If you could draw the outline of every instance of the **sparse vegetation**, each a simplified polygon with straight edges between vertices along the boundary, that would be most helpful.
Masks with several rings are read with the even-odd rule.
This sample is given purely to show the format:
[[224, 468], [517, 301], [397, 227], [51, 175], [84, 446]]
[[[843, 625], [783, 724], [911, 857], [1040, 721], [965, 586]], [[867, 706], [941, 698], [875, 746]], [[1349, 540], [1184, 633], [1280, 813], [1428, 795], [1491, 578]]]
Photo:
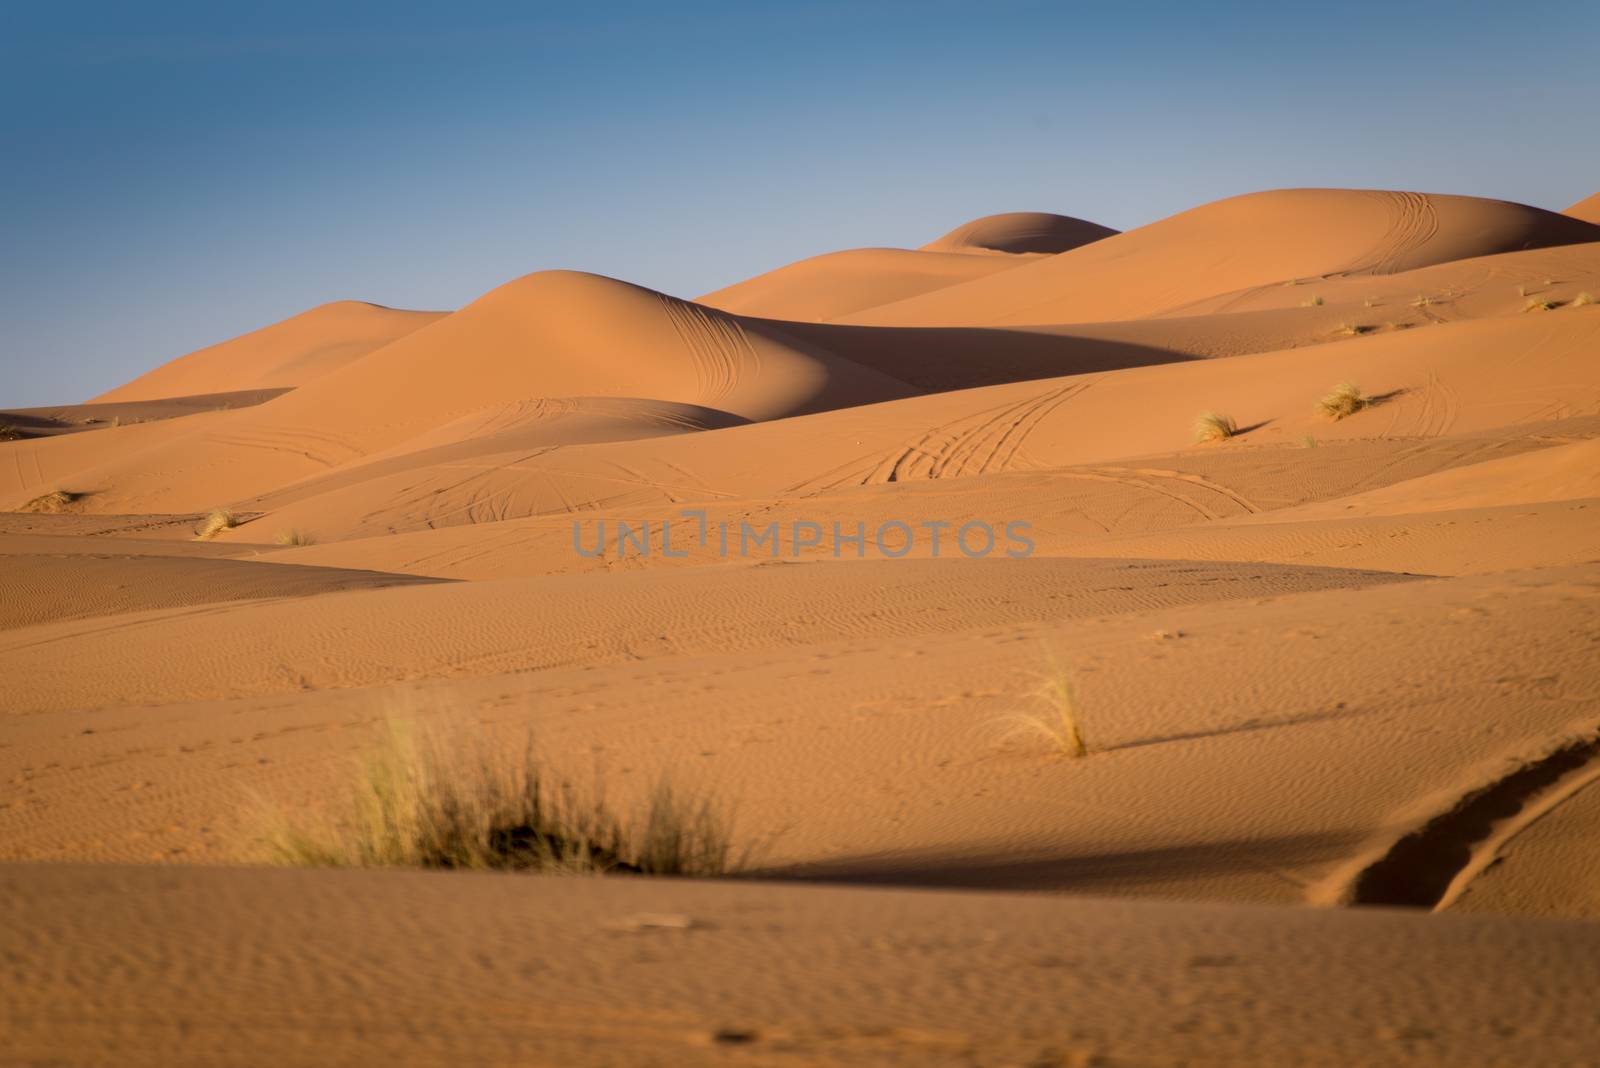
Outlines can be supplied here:
[[1008, 736], [1024, 734], [1044, 739], [1055, 753], [1070, 759], [1080, 759], [1089, 755], [1090, 751], [1084, 735], [1078, 701], [1068, 672], [1058, 666], [1041, 678], [1041, 685], [1029, 696], [1048, 706], [1048, 711], [1019, 713], [1009, 719], [1013, 727]]
[[1335, 421], [1351, 416], [1370, 404], [1370, 399], [1365, 397], [1356, 385], [1346, 382], [1338, 385], [1318, 402], [1320, 410]]
[[34, 498], [24, 504], [19, 511], [30, 513], [56, 514], [64, 511], [73, 503], [82, 498], [84, 494], [64, 490], [59, 488]]
[[232, 529], [239, 525], [239, 518], [229, 509], [217, 509], [208, 514], [196, 529], [195, 533], [197, 540], [209, 540], [224, 531]]
[[1365, 307], [1370, 308], [1377, 306], [1377, 302], [1376, 298], [1368, 296], [1363, 302]]
[[1319, 443], [1315, 437], [1310, 435], [1306, 435], [1301, 438], [1301, 448], [1312, 449], [1317, 448]]
[[1597, 299], [1593, 293], [1586, 291], [1577, 294], [1571, 305], [1575, 307], [1580, 306], [1593, 305], [1597, 303]]
[[1433, 299], [1425, 295], [1419, 294], [1411, 303], [1412, 307], [1420, 308], [1429, 306], [1434, 303]]
[[1229, 416], [1213, 412], [1207, 412], [1198, 417], [1194, 425], [1195, 440], [1201, 443], [1226, 440], [1236, 435], [1238, 430], [1235, 420]]
[[1325, 304], [1324, 298], [1319, 295], [1316, 295], [1303, 302], [1302, 307], [1319, 307]]
[[19, 440], [22, 436], [20, 431], [15, 427], [9, 424], [0, 424], [0, 441], [12, 441]]
[[1546, 311], [1553, 310], [1557, 305], [1555, 302], [1539, 298], [1534, 298], [1527, 301], [1523, 308], [1523, 312]]
[[1528, 296], [1527, 285], [1525, 284], [1519, 284], [1517, 287], [1517, 295], [1520, 297], [1524, 297]]
[[687, 800], [663, 779], [630, 823], [614, 815], [599, 798], [583, 802], [569, 786], [550, 788], [531, 744], [513, 758], [484, 744], [448, 744], [435, 737], [420, 739], [391, 727], [385, 745], [360, 763], [344, 819], [311, 827], [278, 811], [268, 812], [265, 840], [278, 862], [303, 866], [499, 869], [545, 872], [710, 876], [725, 874], [737, 866], [731, 847], [728, 819], [710, 802]]
[[1338, 335], [1343, 336], [1359, 336], [1371, 332], [1374, 328], [1368, 325], [1345, 322], [1340, 324], [1339, 328], [1334, 332]]
[[279, 546], [290, 547], [299, 547], [313, 545], [315, 539], [311, 536], [296, 528], [292, 528], [278, 534], [275, 540]]

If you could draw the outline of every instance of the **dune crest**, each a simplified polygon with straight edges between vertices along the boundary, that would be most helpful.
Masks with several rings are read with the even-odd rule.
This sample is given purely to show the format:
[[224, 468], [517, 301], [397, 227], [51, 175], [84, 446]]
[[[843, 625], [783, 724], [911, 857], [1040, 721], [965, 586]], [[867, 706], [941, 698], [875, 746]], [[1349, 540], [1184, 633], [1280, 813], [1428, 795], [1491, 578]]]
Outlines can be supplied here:
[[96, 403], [152, 400], [204, 394], [301, 386], [445, 316], [444, 312], [400, 310], [358, 301], [338, 301], [319, 306], [272, 325], [174, 359], [125, 384], [92, 399]]
[[1057, 254], [1117, 234], [1114, 229], [1073, 217], [1041, 212], [1009, 212], [982, 217], [961, 225], [936, 240], [921, 247], [921, 251], [934, 252], [1034, 254]]
[[1506, 202], [1466, 197], [1366, 190], [1292, 189], [1251, 194], [1222, 200], [1008, 271], [846, 316], [843, 321], [867, 324], [942, 326], [1094, 322], [1158, 315], [1216, 294], [1334, 276], [1391, 274], [1467, 257], [1600, 240], [1600, 227], [1563, 215]]
[[1563, 214], [1591, 223], [1600, 224], [1600, 191], [1566, 208]]

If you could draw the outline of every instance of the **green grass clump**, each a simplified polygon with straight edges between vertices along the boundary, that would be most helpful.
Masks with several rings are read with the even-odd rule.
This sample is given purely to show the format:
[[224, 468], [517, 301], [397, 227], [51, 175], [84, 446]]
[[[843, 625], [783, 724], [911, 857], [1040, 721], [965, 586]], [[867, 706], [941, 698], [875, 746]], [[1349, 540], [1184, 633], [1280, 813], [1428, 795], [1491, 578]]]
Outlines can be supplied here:
[[1194, 425], [1195, 440], [1200, 443], [1226, 440], [1236, 435], [1238, 430], [1235, 420], [1229, 416], [1213, 412], [1207, 412], [1198, 417]]
[[614, 814], [600, 798], [582, 802], [569, 785], [550, 787], [530, 744], [514, 757], [477, 745], [447, 744], [436, 738], [421, 739], [392, 730], [386, 744], [359, 764], [343, 819], [317, 826], [269, 811], [265, 840], [277, 862], [299, 866], [495, 869], [555, 873], [623, 873], [678, 876], [724, 875], [735, 867], [727, 819], [713, 804], [682, 797], [663, 779], [630, 820]]
[[1336, 421], [1351, 416], [1371, 403], [1370, 399], [1364, 396], [1356, 385], [1346, 382], [1338, 385], [1319, 401], [1319, 408], [1323, 413]]

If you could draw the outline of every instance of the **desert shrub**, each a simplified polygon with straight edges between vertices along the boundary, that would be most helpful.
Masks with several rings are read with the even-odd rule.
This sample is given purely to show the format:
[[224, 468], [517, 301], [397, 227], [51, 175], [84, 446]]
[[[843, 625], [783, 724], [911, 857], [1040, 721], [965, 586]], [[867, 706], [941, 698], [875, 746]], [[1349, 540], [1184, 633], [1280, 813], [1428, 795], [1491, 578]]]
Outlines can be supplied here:
[[239, 518], [229, 509], [218, 509], [209, 513], [195, 529], [195, 535], [198, 540], [209, 540], [224, 531], [232, 529], [239, 525]]
[[1213, 412], [1207, 412], [1198, 417], [1194, 425], [1195, 440], [1201, 443], [1226, 440], [1238, 433], [1237, 423], [1229, 416]]
[[386, 743], [357, 766], [342, 818], [317, 825], [268, 809], [265, 840], [277, 862], [303, 866], [501, 869], [548, 872], [708, 876], [725, 874], [737, 866], [730, 845], [729, 819], [709, 801], [687, 798], [662, 779], [646, 801], [627, 819], [614, 813], [599, 795], [584, 801], [569, 785], [551, 786], [530, 743], [512, 758], [479, 744], [448, 743], [436, 737], [422, 739], [391, 729]]
[[1351, 383], [1346, 382], [1338, 385], [1319, 401], [1319, 408], [1324, 414], [1337, 421], [1352, 415], [1369, 405], [1370, 400], [1363, 395], [1358, 387]]

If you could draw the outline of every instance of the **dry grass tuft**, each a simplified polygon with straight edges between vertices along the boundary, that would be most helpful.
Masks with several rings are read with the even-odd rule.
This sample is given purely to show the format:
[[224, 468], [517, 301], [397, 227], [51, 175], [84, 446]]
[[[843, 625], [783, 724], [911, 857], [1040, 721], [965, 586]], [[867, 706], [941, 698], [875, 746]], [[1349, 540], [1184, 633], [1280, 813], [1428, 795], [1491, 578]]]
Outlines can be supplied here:
[[1315, 437], [1310, 435], [1306, 435], [1301, 438], [1301, 447], [1307, 449], [1312, 449], [1317, 448], [1319, 443]]
[[1360, 390], [1356, 385], [1346, 382], [1338, 385], [1319, 401], [1319, 409], [1326, 415], [1336, 421], [1352, 415], [1366, 407], [1371, 403], [1370, 399], [1363, 396]]
[[12, 441], [19, 440], [22, 436], [20, 431], [14, 426], [7, 424], [0, 424], [0, 441]]
[[1238, 430], [1235, 420], [1229, 416], [1213, 412], [1207, 412], [1198, 417], [1194, 425], [1195, 440], [1200, 443], [1226, 440], [1237, 434]]
[[1091, 754], [1083, 733], [1079, 704], [1068, 672], [1054, 665], [1050, 673], [1041, 677], [1041, 685], [1029, 696], [1048, 705], [1048, 711], [1016, 714], [1006, 719], [1012, 725], [1005, 738], [1021, 734], [1044, 739], [1056, 754], [1072, 759], [1081, 759]]
[[1571, 305], [1575, 307], [1580, 306], [1593, 305], [1597, 303], [1597, 299], [1593, 293], [1585, 291], [1577, 294]]
[[1433, 299], [1425, 295], [1419, 294], [1411, 303], [1412, 307], [1420, 308], [1429, 306], [1434, 303]]
[[601, 800], [581, 801], [569, 785], [550, 788], [530, 743], [515, 758], [489, 748], [484, 742], [447, 744], [436, 737], [418, 738], [391, 728], [386, 744], [360, 764], [343, 820], [311, 826], [271, 809], [266, 814], [265, 840], [278, 862], [298, 866], [494, 869], [544, 872], [711, 876], [726, 874], [739, 865], [731, 850], [729, 820], [712, 803], [685, 798], [663, 779], [630, 822], [615, 815]]
[[34, 498], [24, 504], [19, 510], [28, 513], [56, 514], [64, 511], [73, 503], [82, 498], [85, 494], [57, 489]]
[[1325, 302], [1323, 297], [1316, 295], [1302, 303], [1302, 307], [1318, 307], [1323, 306]]
[[1345, 336], [1360, 336], [1372, 332], [1375, 328], [1369, 325], [1345, 322], [1340, 324], [1339, 328], [1335, 332], [1336, 335]]
[[1546, 311], [1553, 310], [1557, 305], [1555, 302], [1538, 298], [1534, 298], [1527, 301], [1523, 308], [1523, 312]]
[[286, 531], [280, 532], [275, 539], [277, 545], [287, 547], [299, 547], [311, 545], [315, 543], [314, 537], [299, 530], [293, 528]]
[[195, 530], [196, 540], [209, 540], [223, 531], [233, 529], [239, 525], [239, 518], [229, 509], [217, 509], [210, 513]]

